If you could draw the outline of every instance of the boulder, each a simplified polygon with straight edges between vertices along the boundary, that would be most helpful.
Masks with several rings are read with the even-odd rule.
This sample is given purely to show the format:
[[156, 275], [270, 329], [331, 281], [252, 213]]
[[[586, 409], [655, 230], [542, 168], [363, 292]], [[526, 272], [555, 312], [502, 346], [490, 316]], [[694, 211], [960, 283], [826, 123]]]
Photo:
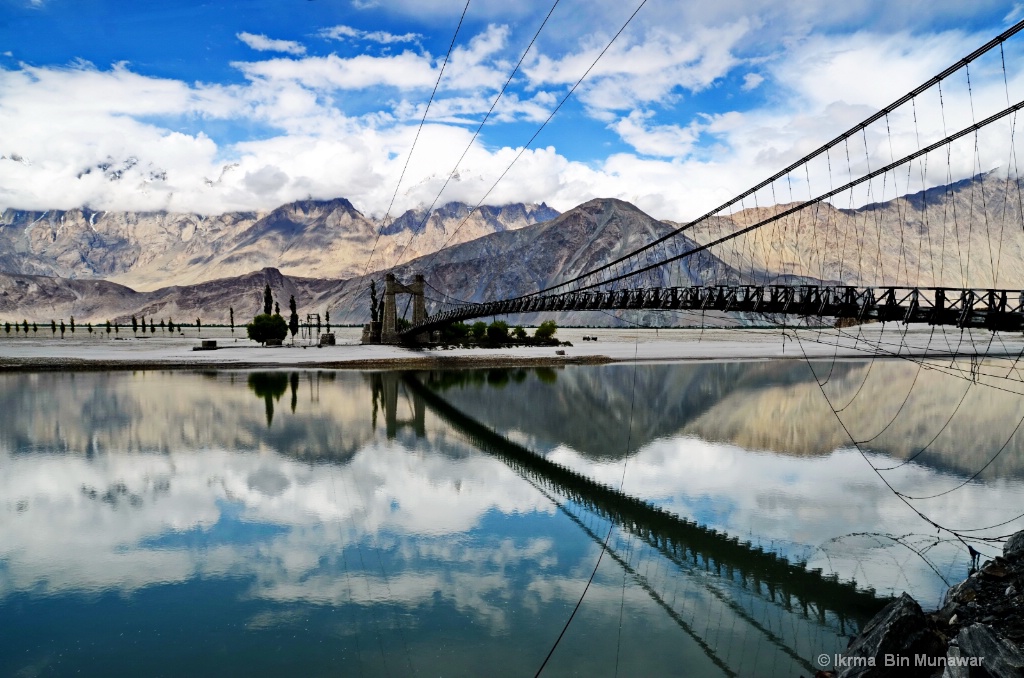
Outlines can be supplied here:
[[1024, 556], [1024, 531], [1020, 531], [1010, 537], [1004, 545], [1003, 550], [1004, 557], [1008, 558]]
[[931, 626], [918, 603], [905, 593], [884, 608], [869, 621], [861, 634], [843, 655], [844, 658], [859, 659], [868, 661], [854, 661], [839, 672], [838, 678], [850, 678], [864, 676], [875, 678], [904, 676], [908, 678], [929, 676], [934, 672], [934, 668], [911, 666], [885, 667], [886, 655], [912, 658], [921, 655], [932, 657], [944, 657], [946, 653], [946, 644], [941, 637]]
[[981, 675], [996, 678], [1024, 678], [1024, 653], [996, 634], [990, 627], [980, 623], [976, 623], [960, 630], [957, 639], [960, 656], [966, 658], [980, 658], [982, 671], [972, 668], [970, 675]]

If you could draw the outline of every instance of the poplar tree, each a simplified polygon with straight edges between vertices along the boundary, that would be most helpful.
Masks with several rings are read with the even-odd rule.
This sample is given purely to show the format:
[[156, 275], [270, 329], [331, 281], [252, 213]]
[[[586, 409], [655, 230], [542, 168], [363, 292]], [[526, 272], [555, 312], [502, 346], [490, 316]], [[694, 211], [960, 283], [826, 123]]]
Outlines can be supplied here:
[[292, 336], [292, 340], [294, 344], [294, 338], [299, 329], [299, 319], [297, 313], [297, 306], [293, 295], [291, 295], [289, 302], [290, 313], [289, 326], [289, 330]]
[[271, 289], [269, 283], [265, 285], [264, 296], [264, 305], [263, 307], [265, 315], [270, 315], [272, 311], [273, 307], [273, 299]]

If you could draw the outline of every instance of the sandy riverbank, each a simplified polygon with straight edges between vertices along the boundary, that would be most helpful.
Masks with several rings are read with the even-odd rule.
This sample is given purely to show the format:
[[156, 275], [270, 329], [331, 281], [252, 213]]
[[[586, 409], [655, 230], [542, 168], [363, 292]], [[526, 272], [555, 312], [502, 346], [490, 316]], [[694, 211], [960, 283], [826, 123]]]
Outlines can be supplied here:
[[[206, 329], [199, 336], [193, 330], [171, 336], [160, 331], [143, 339], [124, 331], [115, 336], [100, 332], [53, 335], [48, 332], [0, 335], [0, 370], [185, 369], [246, 369], [299, 367], [303, 368], [352, 369], [523, 366], [642, 361], [658, 361], [856, 358], [903, 355], [938, 357], [977, 355], [1020, 355], [1024, 348], [1021, 336], [923, 327], [907, 328], [896, 323], [843, 330], [714, 329], [704, 330], [652, 330], [560, 329], [557, 337], [574, 345], [561, 348], [566, 355], [558, 355], [553, 347], [524, 347], [500, 349], [413, 349], [397, 346], [360, 346], [358, 328], [337, 329], [338, 345], [330, 347], [303, 346], [303, 342], [267, 349], [245, 339], [240, 330]], [[192, 351], [202, 339], [217, 339], [216, 351]], [[598, 341], [582, 341], [584, 336], [598, 336]]]

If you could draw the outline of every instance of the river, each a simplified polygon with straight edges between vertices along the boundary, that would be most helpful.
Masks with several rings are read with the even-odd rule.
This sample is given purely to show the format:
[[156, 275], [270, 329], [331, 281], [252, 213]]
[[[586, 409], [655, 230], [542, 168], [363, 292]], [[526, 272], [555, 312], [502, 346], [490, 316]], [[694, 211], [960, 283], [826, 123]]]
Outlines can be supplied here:
[[[419, 372], [279, 371], [0, 373], [0, 674], [21, 676], [534, 675], [596, 675], [792, 676], [813, 674], [817, 655], [837, 653], [888, 597], [906, 591], [934, 607], [948, 584], [966, 576], [970, 562], [963, 544], [935, 525], [963, 531], [1007, 523], [972, 535], [997, 535], [1023, 528], [1024, 502], [1024, 386], [1012, 362], [803, 361], [791, 360]], [[988, 555], [999, 547], [975, 542]]]

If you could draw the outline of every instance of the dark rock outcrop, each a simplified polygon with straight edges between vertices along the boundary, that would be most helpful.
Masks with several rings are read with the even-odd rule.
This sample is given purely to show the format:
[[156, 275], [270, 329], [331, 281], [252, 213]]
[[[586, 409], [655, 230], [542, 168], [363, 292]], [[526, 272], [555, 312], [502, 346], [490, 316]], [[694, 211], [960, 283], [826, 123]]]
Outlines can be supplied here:
[[[905, 593], [874, 617], [844, 654], [838, 677], [939, 676], [946, 678], [1024, 678], [1024, 535], [1023, 531], [1014, 535], [1005, 543], [1003, 555], [989, 561], [963, 581], [950, 588], [945, 597], [942, 608], [925, 615], [916, 602]], [[906, 663], [884, 661], [886, 657], [906, 658]]]
[[925, 667], [886, 666], [886, 657], [914, 657], [919, 655], [940, 656], [945, 653], [946, 645], [944, 638], [932, 627], [918, 603], [905, 593], [881, 610], [867, 625], [862, 633], [846, 651], [844, 658], [869, 661], [853, 661], [851, 665], [843, 668], [837, 676], [841, 678], [851, 678], [863, 676], [882, 678], [901, 676], [929, 676], [933, 670]]

